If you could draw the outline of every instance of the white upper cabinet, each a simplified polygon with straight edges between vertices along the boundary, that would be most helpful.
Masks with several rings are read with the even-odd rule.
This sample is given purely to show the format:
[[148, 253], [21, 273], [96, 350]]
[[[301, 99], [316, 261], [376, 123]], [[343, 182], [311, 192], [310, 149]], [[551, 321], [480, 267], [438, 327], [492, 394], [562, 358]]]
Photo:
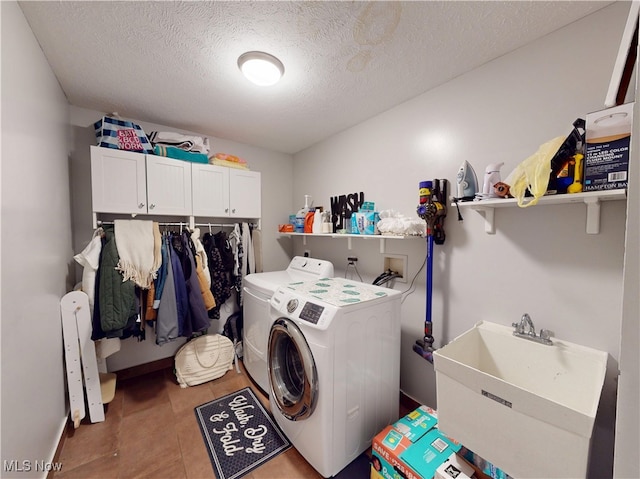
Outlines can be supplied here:
[[154, 155], [146, 155], [148, 212], [152, 214], [171, 215], [192, 215], [191, 200], [191, 163]]
[[92, 206], [93, 212], [137, 214], [191, 215], [191, 172], [189, 163], [156, 156], [92, 146], [91, 151]]
[[94, 213], [127, 214], [143, 214], [175, 216], [237, 218], [261, 218], [261, 173], [257, 172], [178, 160], [159, 156], [91, 146], [92, 209]]
[[192, 164], [192, 190], [193, 212], [194, 216], [215, 217], [229, 217], [229, 168], [219, 166], [200, 164]]
[[231, 169], [229, 173], [230, 203], [230, 216], [234, 217], [251, 218], [261, 218], [261, 176], [259, 172]]
[[92, 196], [92, 210], [97, 212], [112, 213], [138, 214], [147, 212], [146, 175], [146, 166], [145, 155], [112, 149], [91, 146], [91, 174]]
[[211, 165], [193, 163], [192, 166], [193, 216], [210, 217], [261, 218], [261, 172], [248, 171]]

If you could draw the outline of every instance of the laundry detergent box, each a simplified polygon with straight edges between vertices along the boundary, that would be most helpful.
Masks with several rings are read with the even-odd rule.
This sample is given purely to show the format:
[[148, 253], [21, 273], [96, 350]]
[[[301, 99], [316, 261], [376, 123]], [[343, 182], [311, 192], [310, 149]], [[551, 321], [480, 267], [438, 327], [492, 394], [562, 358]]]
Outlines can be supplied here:
[[628, 103], [604, 110], [586, 114], [586, 121], [583, 191], [590, 191], [626, 188], [628, 183], [628, 172], [633, 110], [634, 103]]
[[421, 406], [405, 416], [392, 425], [386, 427], [373, 439], [372, 466], [384, 479], [432, 479], [435, 475], [437, 468], [447, 460], [451, 455], [460, 449], [460, 445], [443, 434], [437, 429], [437, 416], [434, 410], [425, 406]]
[[375, 202], [364, 202], [359, 209], [358, 212], [353, 213], [351, 217], [351, 234], [369, 235], [380, 234], [377, 228], [377, 224], [379, 220], [379, 212], [375, 211]]
[[379, 212], [358, 212], [352, 214], [352, 234], [370, 235], [379, 234], [377, 228], [377, 224], [379, 220]]

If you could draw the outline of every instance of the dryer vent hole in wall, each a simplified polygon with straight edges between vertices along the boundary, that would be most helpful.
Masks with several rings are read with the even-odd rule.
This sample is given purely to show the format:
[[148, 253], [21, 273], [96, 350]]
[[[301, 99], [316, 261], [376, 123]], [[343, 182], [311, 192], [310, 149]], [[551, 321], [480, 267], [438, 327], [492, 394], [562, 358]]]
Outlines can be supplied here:
[[305, 252], [303, 253], [304, 257], [311, 257], [311, 251], [307, 249], [303, 251]]
[[385, 254], [383, 258], [383, 271], [392, 271], [397, 273], [401, 276], [395, 280], [402, 283], [407, 283], [407, 275], [408, 259], [407, 255]]

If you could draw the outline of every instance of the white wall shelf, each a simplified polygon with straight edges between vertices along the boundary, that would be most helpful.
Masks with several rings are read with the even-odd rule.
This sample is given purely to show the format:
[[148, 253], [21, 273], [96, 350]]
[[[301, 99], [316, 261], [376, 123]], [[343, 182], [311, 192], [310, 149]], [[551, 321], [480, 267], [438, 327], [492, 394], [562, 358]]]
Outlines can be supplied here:
[[[626, 200], [626, 189], [617, 189], [615, 190], [585, 192], [581, 193], [544, 196], [539, 199], [538, 204], [531, 207], [556, 204], [579, 203], [584, 203], [587, 209], [586, 220], [586, 234], [599, 234], [600, 230], [600, 203], [603, 201]], [[517, 200], [513, 198], [506, 199], [502, 198], [497, 198], [478, 201], [464, 202], [459, 202], [458, 205], [461, 209], [471, 209], [483, 214], [485, 221], [485, 232], [489, 234], [495, 234], [495, 218], [494, 214], [496, 208], [518, 207]], [[451, 204], [455, 208], [455, 202]]]
[[298, 236], [303, 238], [303, 245], [307, 245], [307, 237], [323, 237], [343, 239], [347, 238], [348, 249], [352, 250], [352, 239], [376, 240], [380, 240], [380, 253], [385, 254], [385, 245], [386, 240], [422, 239], [425, 237], [415, 235], [409, 236], [383, 235], [370, 235], [350, 234], [328, 233], [299, 233], [281, 232], [280, 236], [289, 236], [293, 237]]

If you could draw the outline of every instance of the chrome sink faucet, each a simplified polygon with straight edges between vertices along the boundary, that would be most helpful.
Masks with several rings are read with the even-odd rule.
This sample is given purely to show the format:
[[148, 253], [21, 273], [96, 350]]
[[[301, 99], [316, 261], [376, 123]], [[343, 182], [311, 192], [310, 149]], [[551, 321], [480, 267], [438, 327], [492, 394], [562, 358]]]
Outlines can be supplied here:
[[535, 327], [529, 313], [524, 313], [519, 323], [512, 323], [512, 325], [515, 329], [513, 333], [514, 336], [534, 341], [542, 344], [549, 345], [553, 344], [550, 338], [550, 331], [543, 329], [540, 330], [540, 335], [538, 336], [535, 331]]

